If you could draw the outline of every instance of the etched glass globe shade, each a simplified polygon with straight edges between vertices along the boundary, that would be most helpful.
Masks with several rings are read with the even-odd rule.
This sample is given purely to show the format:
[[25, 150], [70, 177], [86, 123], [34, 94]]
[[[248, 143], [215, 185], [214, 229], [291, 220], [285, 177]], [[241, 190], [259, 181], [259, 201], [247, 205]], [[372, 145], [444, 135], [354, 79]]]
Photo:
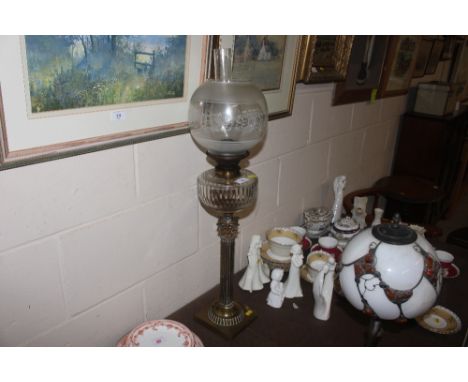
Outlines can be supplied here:
[[215, 80], [208, 80], [195, 91], [190, 101], [189, 118], [190, 131], [194, 141], [206, 151], [216, 155], [241, 155], [245, 153], [264, 139], [268, 120], [268, 112], [265, 98], [261, 90], [251, 83], [231, 80], [231, 49], [220, 49], [215, 51]]

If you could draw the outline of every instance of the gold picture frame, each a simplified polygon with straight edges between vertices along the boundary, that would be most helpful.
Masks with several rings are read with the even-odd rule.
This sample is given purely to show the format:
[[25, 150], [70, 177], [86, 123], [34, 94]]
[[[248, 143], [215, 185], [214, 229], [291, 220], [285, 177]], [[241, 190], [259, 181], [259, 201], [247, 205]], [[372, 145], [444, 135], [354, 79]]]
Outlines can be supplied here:
[[313, 83], [335, 82], [345, 80], [350, 56], [354, 40], [354, 36], [336, 36], [306, 35], [301, 38], [300, 58], [298, 70], [298, 82], [302, 82], [306, 84]]

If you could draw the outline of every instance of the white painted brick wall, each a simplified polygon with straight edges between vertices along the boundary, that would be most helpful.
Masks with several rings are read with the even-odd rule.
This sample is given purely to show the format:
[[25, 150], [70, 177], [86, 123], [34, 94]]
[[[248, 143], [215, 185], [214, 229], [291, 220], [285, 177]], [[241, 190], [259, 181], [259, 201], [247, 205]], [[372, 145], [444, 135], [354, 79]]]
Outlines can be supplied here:
[[0, 251], [20, 245], [105, 216], [131, 206], [136, 201], [133, 155], [133, 146], [128, 146], [64, 159], [0, 172], [0, 191], [1, 195], [0, 210]]
[[63, 265], [65, 297], [72, 315], [85, 310], [166, 268], [198, 250], [198, 204], [194, 187], [181, 193], [173, 194], [139, 206], [133, 209], [60, 235], [63, 251]]
[[35, 337], [28, 340], [22, 345], [29, 346], [114, 346], [122, 336], [122, 333], [126, 333], [139, 323], [144, 321], [143, 306], [143, 294], [142, 283], [130, 288], [114, 297], [111, 297], [101, 304], [46, 331]]
[[194, 143], [189, 134], [185, 134], [166, 139], [151, 141], [144, 143], [135, 146], [136, 159], [135, 160], [135, 165], [137, 169], [138, 183], [139, 199], [143, 201], [152, 199], [180, 191], [196, 185], [197, 176], [202, 172], [210, 167], [205, 158], [204, 153], [199, 150]]
[[[216, 232], [216, 220], [199, 206], [195, 187], [197, 174], [210, 167], [204, 156], [194, 145], [189, 135], [184, 135], [0, 172], [0, 345], [63, 346], [110, 346], [140, 321], [164, 317], [215, 285], [219, 279], [219, 244]], [[259, 199], [251, 214], [240, 219], [240, 232], [236, 246], [235, 269], [239, 270], [246, 265], [246, 254], [252, 233], [263, 234], [273, 226], [299, 224], [304, 208], [330, 203], [333, 196], [330, 187], [335, 175], [344, 174], [348, 177], [347, 192], [368, 186], [390, 171], [399, 117], [403, 110], [405, 97], [390, 98], [371, 104], [365, 103], [331, 107], [333, 85], [297, 86], [293, 116], [270, 122], [266, 142], [249, 157], [249, 168], [259, 176]]]
[[2, 253], [0, 257], [0, 344], [4, 346], [13, 346], [39, 334], [44, 331], [59, 324], [66, 320], [67, 316], [61, 283], [58, 246], [57, 240], [53, 238], [39, 241], [33, 244], [24, 246], [20, 248]]

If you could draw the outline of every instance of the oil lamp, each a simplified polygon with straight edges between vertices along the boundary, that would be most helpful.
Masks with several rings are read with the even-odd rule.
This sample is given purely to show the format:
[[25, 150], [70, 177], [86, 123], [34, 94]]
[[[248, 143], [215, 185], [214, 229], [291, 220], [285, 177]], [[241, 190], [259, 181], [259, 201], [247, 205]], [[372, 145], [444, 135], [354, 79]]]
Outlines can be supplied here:
[[232, 338], [250, 323], [255, 317], [255, 313], [249, 308], [233, 300], [233, 277], [235, 240], [238, 233], [238, 219], [239, 213], [252, 207], [256, 201], [258, 181], [256, 175], [251, 171], [240, 168], [239, 162], [249, 155], [249, 150], [263, 140], [266, 134], [268, 115], [265, 97], [257, 87], [248, 82], [231, 81], [232, 61], [231, 49], [219, 49], [214, 51], [215, 79], [206, 81], [194, 93], [190, 101], [189, 118], [190, 133], [194, 141], [215, 163], [215, 167], [200, 174], [197, 180], [198, 197], [201, 204], [208, 212], [218, 218], [218, 234], [221, 242], [220, 285], [219, 298], [207, 308], [196, 314], [196, 318], [225, 337]]

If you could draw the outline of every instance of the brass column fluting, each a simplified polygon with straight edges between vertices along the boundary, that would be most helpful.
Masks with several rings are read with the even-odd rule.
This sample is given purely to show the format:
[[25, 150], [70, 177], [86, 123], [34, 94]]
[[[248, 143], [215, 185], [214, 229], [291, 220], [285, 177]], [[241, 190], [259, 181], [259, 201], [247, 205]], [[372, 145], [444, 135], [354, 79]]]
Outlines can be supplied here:
[[220, 284], [221, 282], [220, 298], [220, 302], [226, 306], [232, 304], [233, 292], [233, 280], [234, 256], [235, 240], [238, 233], [238, 218], [230, 214], [226, 214], [218, 218], [218, 234], [221, 240]]
[[213, 156], [217, 162], [216, 168], [206, 171], [200, 175], [197, 182], [199, 199], [202, 205], [214, 215], [218, 217], [218, 235], [220, 239], [220, 276], [219, 299], [210, 305], [206, 311], [196, 315], [200, 320], [230, 339], [246, 326], [256, 316], [250, 309], [234, 301], [233, 297], [234, 287], [234, 271], [235, 241], [238, 234], [239, 220], [238, 213], [252, 207], [256, 200], [258, 180], [255, 174], [247, 170], [239, 168], [238, 163], [246, 154], [241, 156], [225, 157], [221, 158]]
[[217, 325], [224, 327], [229, 327], [237, 325], [244, 319], [244, 313], [242, 307], [233, 300], [233, 278], [235, 241], [238, 231], [238, 218], [230, 214], [226, 214], [218, 218], [218, 233], [221, 240], [220, 275], [220, 283], [219, 300], [213, 304], [209, 309], [208, 316], [211, 321]]

